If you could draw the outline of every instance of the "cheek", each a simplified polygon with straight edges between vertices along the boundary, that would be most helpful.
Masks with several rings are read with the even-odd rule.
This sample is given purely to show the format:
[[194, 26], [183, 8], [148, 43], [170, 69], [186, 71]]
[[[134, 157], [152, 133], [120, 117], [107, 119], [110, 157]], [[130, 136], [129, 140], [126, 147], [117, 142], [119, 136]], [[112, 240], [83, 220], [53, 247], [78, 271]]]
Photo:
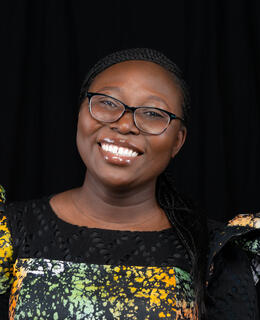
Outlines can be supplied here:
[[77, 133], [83, 137], [88, 138], [94, 135], [99, 129], [100, 128], [104, 126], [102, 123], [96, 120], [91, 116], [87, 107], [86, 106], [80, 111], [78, 119], [78, 124]]
[[79, 114], [78, 120], [77, 131], [76, 142], [78, 151], [84, 163], [87, 165], [87, 159], [92, 157], [88, 157], [91, 152], [91, 146], [95, 144], [96, 143], [95, 134], [96, 132], [102, 125], [91, 117], [88, 112], [87, 110], [81, 110]]
[[177, 142], [177, 131], [173, 130], [168, 130], [170, 129], [169, 127], [167, 131], [160, 135], [151, 137], [150, 146], [152, 150], [154, 150], [153, 154], [158, 158], [158, 157], [162, 157], [163, 159], [171, 157], [172, 151]]
[[149, 148], [149, 152], [151, 156], [149, 160], [150, 160], [153, 165], [154, 169], [158, 175], [166, 168], [170, 161], [172, 157], [172, 150], [174, 143], [173, 137], [163, 136], [158, 136], [150, 138], [150, 144], [149, 142], [150, 147]]

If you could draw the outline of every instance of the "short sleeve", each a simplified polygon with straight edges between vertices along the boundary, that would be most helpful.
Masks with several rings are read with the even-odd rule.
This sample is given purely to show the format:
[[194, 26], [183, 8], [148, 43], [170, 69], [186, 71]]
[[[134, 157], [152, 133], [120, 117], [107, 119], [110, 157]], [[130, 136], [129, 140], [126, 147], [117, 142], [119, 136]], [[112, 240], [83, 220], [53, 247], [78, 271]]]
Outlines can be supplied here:
[[11, 234], [7, 222], [7, 217], [5, 216], [3, 204], [5, 200], [4, 188], [0, 185], [0, 196], [1, 200], [0, 215], [0, 294], [4, 294], [10, 287], [13, 280], [13, 248], [11, 238]]
[[260, 213], [255, 214], [241, 214], [237, 216], [233, 219], [229, 221], [228, 226], [237, 227], [246, 227], [248, 231], [243, 235], [234, 240], [235, 244], [248, 253], [252, 259], [251, 260], [251, 266], [253, 273], [255, 284], [260, 280]]

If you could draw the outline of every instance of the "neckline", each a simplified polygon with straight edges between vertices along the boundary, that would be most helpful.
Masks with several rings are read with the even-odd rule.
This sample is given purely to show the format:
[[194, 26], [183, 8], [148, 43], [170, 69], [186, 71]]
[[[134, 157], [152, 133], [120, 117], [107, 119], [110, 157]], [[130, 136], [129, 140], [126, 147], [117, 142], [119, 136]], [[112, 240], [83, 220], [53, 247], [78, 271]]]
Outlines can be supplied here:
[[109, 229], [94, 227], [82, 226], [74, 224], [72, 224], [60, 218], [55, 212], [52, 207], [50, 203], [51, 198], [56, 195], [54, 193], [44, 197], [44, 200], [47, 206], [48, 211], [52, 217], [53, 218], [58, 222], [66, 227], [71, 227], [80, 230], [87, 230], [91, 232], [102, 232], [113, 233], [117, 232], [118, 233], [139, 234], [149, 234], [153, 235], [153, 234], [157, 235], [161, 234], [170, 233], [172, 232], [173, 227], [172, 227], [157, 231], [155, 230], [148, 231], [146, 230], [142, 231], [138, 230], [133, 230], [135, 231], [129, 230]]

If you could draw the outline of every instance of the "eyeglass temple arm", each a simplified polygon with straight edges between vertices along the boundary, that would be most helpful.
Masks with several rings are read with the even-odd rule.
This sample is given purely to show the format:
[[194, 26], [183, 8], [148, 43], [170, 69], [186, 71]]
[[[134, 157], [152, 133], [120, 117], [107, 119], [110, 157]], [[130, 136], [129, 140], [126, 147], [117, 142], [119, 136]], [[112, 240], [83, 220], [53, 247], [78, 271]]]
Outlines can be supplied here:
[[166, 111], [167, 114], [168, 112], [168, 116], [169, 115], [171, 120], [176, 119], [180, 120], [185, 126], [185, 120], [183, 118], [176, 116], [176, 115]]

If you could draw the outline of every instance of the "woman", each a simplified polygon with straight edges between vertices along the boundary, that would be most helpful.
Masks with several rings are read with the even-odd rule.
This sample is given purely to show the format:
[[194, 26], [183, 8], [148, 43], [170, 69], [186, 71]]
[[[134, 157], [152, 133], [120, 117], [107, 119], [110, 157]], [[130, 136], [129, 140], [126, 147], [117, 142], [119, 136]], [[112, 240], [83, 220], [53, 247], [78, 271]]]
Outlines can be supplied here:
[[[233, 319], [256, 319], [257, 313], [255, 292], [249, 258], [237, 252], [236, 245], [241, 242], [243, 246], [251, 249], [249, 242], [245, 241], [244, 233], [252, 235], [250, 228], [210, 225], [213, 240], [209, 251], [208, 235], [206, 218], [175, 191], [167, 166], [180, 150], [186, 138], [189, 107], [186, 86], [176, 65], [161, 53], [151, 49], [131, 49], [113, 53], [99, 61], [88, 73], [81, 89], [77, 134], [77, 148], [87, 169], [83, 186], [36, 200], [8, 204], [2, 214], [1, 235], [2, 243], [1, 293], [10, 296], [9, 315], [10, 319], [189, 319], [232, 319], [230, 312], [236, 307], [241, 306], [239, 313], [243, 318], [236, 318], [237, 311], [233, 312]], [[220, 282], [237, 273], [222, 272], [221, 264], [231, 265], [225, 258], [227, 247], [237, 261], [243, 261], [235, 271], [244, 274], [247, 282], [247, 292], [252, 292], [247, 313], [251, 318], [245, 318], [240, 296], [232, 295], [232, 302], [224, 298], [228, 305], [219, 310], [222, 300], [218, 296], [230, 290]], [[244, 223], [244, 216], [239, 222], [233, 221], [233, 225]], [[232, 279], [233, 288], [237, 288]]]

